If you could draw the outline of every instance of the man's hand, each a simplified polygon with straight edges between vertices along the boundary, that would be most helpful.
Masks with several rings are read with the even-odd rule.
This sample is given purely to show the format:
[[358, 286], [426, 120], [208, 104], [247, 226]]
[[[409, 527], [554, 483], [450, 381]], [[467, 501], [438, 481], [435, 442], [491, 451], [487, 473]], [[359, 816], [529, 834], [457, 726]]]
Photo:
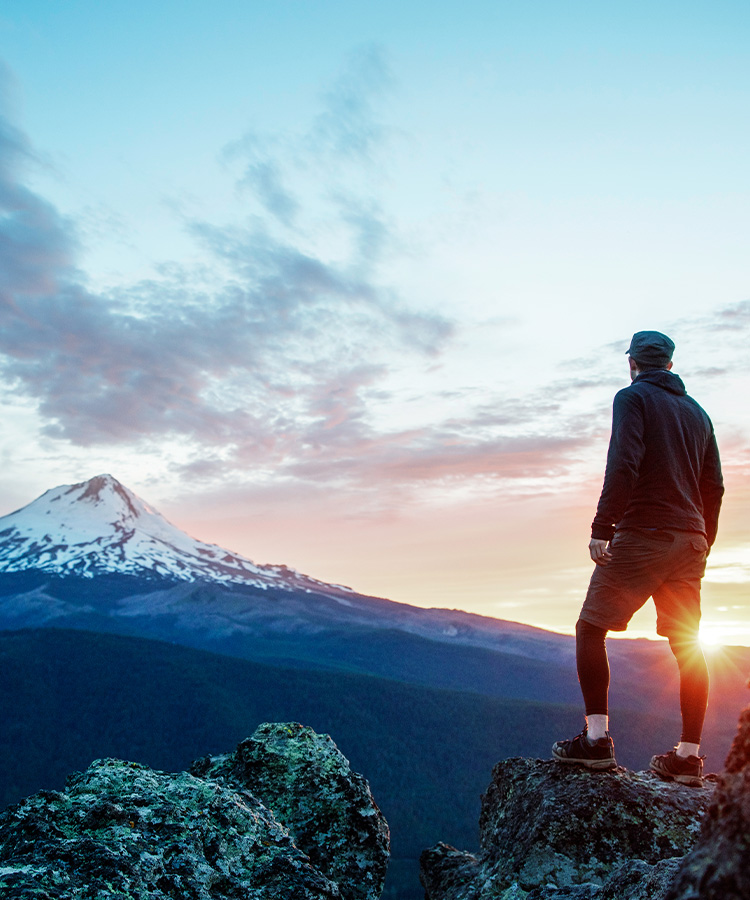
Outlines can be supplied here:
[[590, 558], [598, 565], [604, 566], [608, 564], [612, 557], [611, 551], [609, 549], [609, 542], [605, 540], [591, 538], [589, 545]]

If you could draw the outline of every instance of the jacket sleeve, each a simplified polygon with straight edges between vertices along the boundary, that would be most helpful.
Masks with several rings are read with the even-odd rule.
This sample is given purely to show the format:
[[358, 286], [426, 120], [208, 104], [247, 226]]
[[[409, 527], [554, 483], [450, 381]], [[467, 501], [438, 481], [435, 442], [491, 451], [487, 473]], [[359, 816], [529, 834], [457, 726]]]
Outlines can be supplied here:
[[724, 491], [723, 480], [717, 443], [712, 431], [706, 450], [699, 485], [703, 509], [707, 541], [710, 548], [714, 542], [717, 534], [719, 512]]
[[626, 387], [615, 395], [613, 406], [612, 431], [607, 457], [604, 482], [592, 528], [592, 538], [610, 541], [614, 534], [616, 525], [622, 517], [631, 497], [645, 452], [644, 432], [645, 426], [642, 402], [636, 391]]

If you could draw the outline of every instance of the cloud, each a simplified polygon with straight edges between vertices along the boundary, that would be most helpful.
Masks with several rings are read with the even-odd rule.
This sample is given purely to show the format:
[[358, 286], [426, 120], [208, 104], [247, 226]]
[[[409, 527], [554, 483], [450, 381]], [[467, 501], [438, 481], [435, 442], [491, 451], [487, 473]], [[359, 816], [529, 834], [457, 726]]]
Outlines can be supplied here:
[[729, 331], [746, 330], [750, 325], [750, 300], [746, 300], [726, 307], [720, 310], [713, 316], [713, 320], [710, 327], [714, 331]]
[[[53, 293], [58, 289], [61, 277], [72, 273], [74, 255], [77, 248], [66, 221], [51, 204], [45, 201], [23, 185], [21, 176], [25, 168], [33, 162], [33, 155], [27, 138], [9, 121], [0, 105], [0, 273], [0, 303], [5, 307], [13, 307], [18, 298], [41, 293]], [[0, 69], [0, 82], [8, 82], [8, 75]], [[7, 85], [2, 83], [0, 87], [0, 97], [4, 93]]]
[[284, 225], [289, 226], [293, 224], [299, 208], [299, 203], [283, 186], [281, 173], [278, 166], [271, 161], [260, 159], [247, 165], [240, 186], [249, 188], [254, 191], [264, 209], [273, 215]]
[[372, 491], [469, 482], [559, 482], [598, 434], [590, 416], [581, 416], [568, 406], [571, 397], [603, 383], [586, 365], [560, 379], [553, 392], [498, 394], [459, 388], [449, 407], [439, 405], [440, 387], [413, 402], [433, 404], [436, 415], [406, 427], [383, 423], [389, 404], [399, 402], [391, 393], [396, 373], [423, 370], [449, 349], [456, 325], [439, 314], [411, 308], [382, 274], [383, 264], [399, 241], [366, 178], [349, 176], [377, 166], [377, 149], [386, 132], [373, 113], [390, 80], [381, 52], [371, 47], [358, 55], [326, 96], [324, 109], [300, 135], [247, 135], [223, 153], [228, 165], [237, 166], [236, 187], [255, 198], [250, 217], [231, 223], [192, 219], [184, 223], [213, 276], [184, 264], [164, 265], [156, 277], [99, 294], [90, 293], [76, 264], [78, 250], [73, 224], [24, 184], [24, 167], [34, 161], [28, 140], [4, 118], [0, 124], [0, 232], [4, 265], [0, 322], [0, 369], [13, 390], [35, 401], [44, 435], [82, 447], [131, 447], [158, 454], [172, 442], [180, 447], [178, 469], [185, 478], [246, 478], [248, 473], [270, 473], [278, 482], [335, 486], [343, 490]]
[[[414, 497], [430, 486], [445, 491], [473, 483], [489, 494], [541, 490], [544, 483], [559, 491], [572, 468], [590, 449], [594, 438], [601, 437], [602, 423], [587, 417], [572, 416], [541, 395], [507, 402], [507, 412], [492, 415], [481, 405], [461, 418], [437, 419], [426, 425], [378, 431], [368, 420], [368, 388], [377, 387], [380, 373], [366, 366], [349, 373], [349, 381], [337, 377], [310, 387], [307, 408], [316, 414], [311, 420], [296, 419], [292, 424], [287, 445], [277, 445], [273, 474], [282, 496], [290, 484], [322, 488], [357, 497], [360, 509], [367, 494], [369, 507], [378, 509], [392, 503], [394, 496]], [[221, 479], [258, 463], [253, 446], [241, 442], [228, 453], [216, 453], [211, 460], [201, 459], [182, 468], [183, 474]], [[497, 397], [491, 407], [500, 408], [503, 398]], [[264, 494], [268, 489], [261, 484], [257, 488]]]
[[377, 113], [380, 103], [393, 84], [384, 52], [376, 45], [365, 45], [351, 55], [339, 76], [321, 98], [323, 108], [307, 126], [295, 133], [265, 134], [253, 129], [223, 148], [222, 159], [231, 168], [242, 167], [235, 185], [241, 196], [250, 198], [255, 214], [269, 214], [278, 229], [299, 246], [314, 243], [316, 234], [332, 246], [341, 245], [342, 239], [349, 243], [349, 265], [363, 269], [379, 260], [387, 246], [397, 246], [399, 239], [392, 239], [377, 197], [384, 175], [381, 154], [390, 137], [390, 130], [379, 121]]
[[556, 479], [568, 472], [571, 452], [583, 445], [582, 436], [527, 435], [523, 436], [506, 435], [482, 439], [473, 434], [467, 440], [456, 434], [436, 429], [422, 429], [415, 433], [392, 434], [357, 445], [349, 444], [350, 454], [344, 459], [308, 458], [297, 461], [291, 468], [291, 473], [305, 480], [328, 479], [344, 476], [354, 484], [364, 484], [368, 478], [381, 486], [389, 484], [412, 485], [428, 482], [449, 483], [480, 478], [501, 483], [521, 479]]
[[377, 121], [374, 112], [375, 101], [384, 95], [392, 84], [392, 78], [382, 49], [378, 45], [370, 44], [361, 47], [350, 55], [344, 70], [324, 96], [325, 104], [324, 110], [316, 117], [311, 133], [312, 144], [336, 157], [370, 161], [377, 145], [382, 139], [386, 129]]
[[[132, 443], [148, 439], [177, 438], [195, 442], [195, 448], [239, 448], [257, 458], [282, 459], [308, 428], [339, 442], [348, 424], [365, 417], [364, 393], [386, 374], [393, 359], [437, 355], [451, 337], [453, 325], [440, 316], [410, 309], [391, 287], [381, 285], [371, 264], [383, 242], [384, 227], [368, 201], [355, 197], [349, 205], [341, 183], [329, 192], [338, 215], [327, 220], [346, 250], [334, 258], [318, 249], [315, 229], [295, 222], [302, 201], [284, 186], [286, 158], [264, 159], [256, 141], [253, 160], [239, 180], [251, 181], [268, 215], [230, 226], [195, 220], [187, 224], [194, 239], [228, 274], [208, 292], [194, 285], [189, 266], [171, 265], [159, 277], [94, 296], [75, 266], [77, 246], [73, 224], [24, 184], [24, 166], [34, 161], [28, 140], [2, 115], [0, 120], [0, 260], [2, 267], [0, 342], [3, 375], [16, 391], [36, 400], [45, 434], [83, 446]], [[376, 128], [367, 129], [367, 105], [355, 81], [334, 87], [324, 126], [318, 120], [313, 129], [330, 154], [354, 155], [355, 144], [372, 150]], [[369, 55], [360, 80], [365, 91], [377, 80], [377, 57]], [[336, 107], [347, 111], [341, 134], [334, 140]], [[368, 135], [355, 142], [357, 128]]]
[[730, 372], [748, 368], [749, 357], [745, 350], [750, 334], [750, 299], [714, 307], [704, 314], [682, 318], [670, 326], [678, 345], [675, 358], [679, 355], [680, 364], [692, 363], [691, 375], [714, 379], [723, 378]]

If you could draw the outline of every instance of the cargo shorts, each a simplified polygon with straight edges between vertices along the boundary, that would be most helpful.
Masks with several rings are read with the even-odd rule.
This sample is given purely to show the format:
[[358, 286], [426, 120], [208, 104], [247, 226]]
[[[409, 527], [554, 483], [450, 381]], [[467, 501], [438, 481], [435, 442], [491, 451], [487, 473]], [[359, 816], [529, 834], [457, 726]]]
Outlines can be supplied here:
[[633, 615], [645, 604], [653, 596], [657, 614], [657, 633], [663, 637], [692, 638], [697, 635], [700, 621], [700, 586], [705, 570], [708, 545], [705, 536], [699, 533], [673, 530], [625, 529], [616, 532], [609, 546], [612, 557], [606, 566], [597, 565], [592, 575], [580, 617], [591, 624], [611, 631], [625, 631]]

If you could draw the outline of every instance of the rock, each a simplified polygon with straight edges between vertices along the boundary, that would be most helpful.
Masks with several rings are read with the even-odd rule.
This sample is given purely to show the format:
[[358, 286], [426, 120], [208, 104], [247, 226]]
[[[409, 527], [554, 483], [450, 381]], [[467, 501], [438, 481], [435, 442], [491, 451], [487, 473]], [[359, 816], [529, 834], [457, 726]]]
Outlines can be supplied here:
[[[491, 897], [500, 900], [629, 900], [662, 897], [678, 863], [665, 862], [683, 857], [693, 846], [700, 830], [700, 819], [713, 794], [711, 782], [698, 789], [662, 781], [650, 773], [634, 773], [621, 768], [608, 772], [595, 773], [555, 762], [514, 758], [496, 764], [490, 786], [482, 799], [480, 822], [480, 853], [473, 859], [441, 844], [421, 856], [421, 878], [428, 900], [480, 900]], [[639, 893], [641, 883], [648, 884], [651, 893]]]
[[329, 737], [295, 723], [262, 725], [231, 754], [196, 761], [190, 769], [193, 774], [249, 791], [271, 809], [278, 820], [288, 829], [296, 844], [325, 876], [337, 883], [345, 900], [377, 900], [382, 892], [389, 858], [389, 828], [372, 796], [366, 780], [351, 770], [348, 762]]
[[314, 898], [340, 898], [338, 887], [316, 870], [269, 811], [257, 800], [214, 782], [208, 782], [186, 774], [166, 775], [136, 764], [110, 759], [95, 761], [86, 772], [69, 778], [64, 792], [40, 792], [0, 814], [0, 893], [5, 900], [35, 896], [47, 898], [146, 898], [150, 900], [224, 898], [243, 896]]
[[[63, 792], [41, 792], [0, 813], [0, 896], [5, 900], [38, 897], [47, 900], [105, 900], [175, 900], [279, 900], [342, 900], [347, 897], [376, 897], [384, 876], [383, 839], [387, 856], [387, 827], [362, 777], [353, 773], [331, 740], [299, 725], [265, 726], [228, 756], [196, 762], [196, 772], [211, 770], [211, 778], [189, 773], [166, 774], [139, 764], [110, 759], [96, 761], [84, 772], [70, 776]], [[238, 773], [254, 771], [265, 797], [263, 801], [239, 783]], [[297, 837], [279, 818], [295, 823], [301, 840], [315, 852], [317, 862], [297, 844]], [[323, 826], [320, 840], [309, 833], [316, 815]], [[346, 836], [350, 840], [343, 863], [334, 859]], [[374, 875], [367, 872], [368, 860], [378, 857]], [[360, 874], [358, 887], [346, 880], [356, 871]], [[268, 808], [268, 797], [280, 808], [280, 815]], [[325, 847], [326, 834], [334, 843]], [[226, 777], [216, 774], [224, 766]]]
[[[725, 763], [725, 771], [729, 774], [735, 774], [747, 770], [750, 765], [750, 705], [740, 712], [737, 731]], [[750, 687], [750, 681], [747, 686]]]
[[441, 842], [432, 849], [424, 851], [420, 858], [420, 876], [427, 898], [462, 898], [462, 900], [473, 900], [479, 896], [479, 861], [476, 856]]
[[641, 860], [632, 860], [624, 862], [615, 868], [605, 882], [600, 895], [600, 900], [649, 900], [654, 900], [664, 897], [682, 862], [682, 856], [661, 860], [653, 865], [649, 865]]
[[625, 860], [639, 859], [652, 865], [662, 859], [684, 855], [692, 846], [699, 832], [698, 818], [706, 806], [711, 788], [692, 789], [659, 780], [656, 776], [619, 769], [611, 773], [593, 773], [574, 767], [565, 767], [553, 761], [514, 759], [501, 762], [494, 768], [492, 781], [484, 797], [480, 819], [480, 843], [494, 876], [516, 880], [522, 885], [536, 886], [549, 881], [560, 887], [588, 882], [602, 883], [616, 865]]
[[725, 771], [720, 777], [715, 796], [707, 812], [698, 842], [683, 864], [665, 900], [737, 900], [750, 897], [750, 706], [742, 711], [738, 725], [738, 731], [727, 758]]

